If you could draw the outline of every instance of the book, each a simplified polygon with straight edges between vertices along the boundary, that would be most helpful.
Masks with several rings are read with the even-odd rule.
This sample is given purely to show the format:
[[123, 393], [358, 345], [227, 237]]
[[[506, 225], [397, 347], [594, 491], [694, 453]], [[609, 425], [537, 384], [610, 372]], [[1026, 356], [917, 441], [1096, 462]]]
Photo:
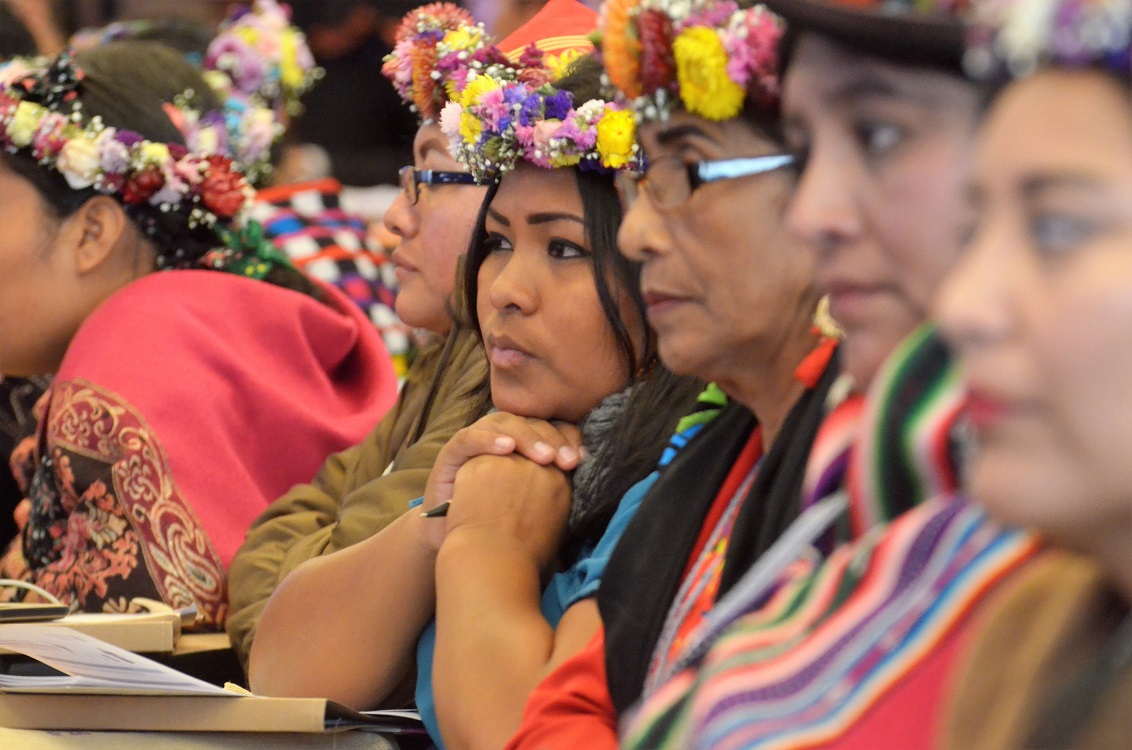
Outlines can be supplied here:
[[53, 676], [0, 674], [0, 727], [15, 729], [166, 731], [179, 732], [289, 732], [312, 733], [350, 729], [392, 734], [424, 734], [419, 715], [411, 711], [357, 712], [322, 698], [264, 698], [221, 688], [74, 630], [29, 623], [0, 627], [0, 648], [36, 659], [61, 673]]
[[[130, 602], [146, 610], [135, 613], [75, 613], [40, 624], [77, 630], [100, 640], [133, 652], [170, 654], [176, 650], [183, 624], [192, 622], [196, 616], [196, 607], [184, 612], [176, 610], [161, 602], [149, 599], [136, 598]], [[0, 622], [0, 628], [13, 624]], [[0, 654], [10, 653], [0, 649]]]

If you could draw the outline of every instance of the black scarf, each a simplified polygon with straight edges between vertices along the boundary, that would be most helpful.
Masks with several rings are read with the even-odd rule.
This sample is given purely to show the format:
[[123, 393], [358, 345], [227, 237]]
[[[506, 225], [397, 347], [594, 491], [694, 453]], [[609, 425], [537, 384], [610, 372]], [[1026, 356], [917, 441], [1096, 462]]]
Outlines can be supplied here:
[[[598, 604], [604, 626], [607, 679], [612, 701], [619, 715], [633, 705], [640, 696], [654, 650], [693, 547], [715, 498], [757, 422], [747, 408], [734, 403], [728, 405], [662, 472], [610, 557], [598, 594]], [[815, 388], [807, 389], [790, 411], [737, 516], [723, 569], [719, 596], [723, 595], [783, 532], [800, 512], [802, 483], [811, 445], [824, 415], [825, 398], [840, 370], [836, 353]]]

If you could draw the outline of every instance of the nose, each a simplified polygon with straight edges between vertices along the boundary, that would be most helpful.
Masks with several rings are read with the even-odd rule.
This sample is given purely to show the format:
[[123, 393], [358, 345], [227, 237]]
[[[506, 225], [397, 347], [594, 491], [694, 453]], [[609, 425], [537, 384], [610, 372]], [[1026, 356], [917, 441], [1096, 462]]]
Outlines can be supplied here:
[[510, 310], [529, 315], [537, 309], [539, 300], [538, 288], [543, 270], [542, 266], [534, 258], [523, 252], [516, 250], [508, 253], [501, 253], [489, 256], [481, 268], [480, 275], [481, 287], [486, 280], [491, 303], [494, 308], [501, 311]]
[[939, 288], [934, 303], [934, 313], [945, 336], [961, 357], [968, 357], [1008, 336], [1011, 327], [1013, 286], [1025, 278], [1025, 270], [1017, 261], [1012, 248], [1019, 247], [1020, 237], [1012, 232], [1007, 221], [983, 227], [973, 236], [970, 243]]
[[662, 248], [663, 222], [653, 206], [651, 200], [645, 192], [641, 191], [625, 213], [617, 237], [619, 250], [623, 256], [632, 261], [642, 263]]
[[798, 179], [794, 193], [787, 207], [787, 224], [791, 231], [811, 247], [826, 251], [860, 236], [863, 227], [861, 214], [855, 202], [855, 183], [859, 176], [858, 170], [849, 162], [815, 148], [810, 154]]
[[416, 236], [420, 228], [420, 216], [416, 206], [410, 205], [406, 191], [400, 190], [392, 203], [386, 211], [383, 220], [383, 224], [388, 231], [402, 238], [406, 238]]

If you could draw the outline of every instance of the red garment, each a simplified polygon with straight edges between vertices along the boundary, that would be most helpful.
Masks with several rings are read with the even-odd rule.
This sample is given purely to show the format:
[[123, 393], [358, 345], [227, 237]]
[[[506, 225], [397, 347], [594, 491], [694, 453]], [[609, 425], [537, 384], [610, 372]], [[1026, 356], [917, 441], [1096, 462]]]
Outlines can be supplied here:
[[[71, 342], [52, 387], [41, 402], [40, 425], [33, 454], [36, 476], [28, 490], [33, 510], [23, 547], [32, 551], [22, 576], [89, 611], [121, 609], [134, 596], [151, 596], [178, 607], [196, 603], [209, 624], [221, 625], [227, 610], [225, 570], [254, 518], [292, 486], [310, 480], [328, 456], [362, 440], [396, 399], [396, 375], [379, 335], [360, 310], [334, 289], [324, 288], [330, 305], [276, 285], [215, 271], [167, 271], [148, 275], [120, 290], [90, 315]], [[23, 561], [18, 542], [3, 560], [6, 572], [18, 570]]]
[[604, 631], [599, 630], [589, 644], [561, 664], [534, 688], [527, 702], [519, 729], [506, 746], [506, 750], [615, 750], [618, 743], [615, 711], [606, 684], [604, 652]]
[[705, 545], [715, 534], [717, 526], [723, 521], [724, 512], [729, 508], [737, 508], [736, 503], [741, 503], [749, 490], [757, 465], [763, 454], [761, 427], [756, 427], [747, 443], [743, 448], [715, 498], [690, 556], [682, 578], [685, 585], [694, 572], [698, 578], [707, 580], [694, 601], [688, 604], [682, 620], [677, 627], [676, 635], [666, 657], [670, 663], [679, 657], [688, 636], [698, 628], [707, 612], [711, 610], [716, 601], [734, 516], [733, 512], [726, 520], [727, 528], [720, 529], [722, 536], [712, 550], [705, 551]]

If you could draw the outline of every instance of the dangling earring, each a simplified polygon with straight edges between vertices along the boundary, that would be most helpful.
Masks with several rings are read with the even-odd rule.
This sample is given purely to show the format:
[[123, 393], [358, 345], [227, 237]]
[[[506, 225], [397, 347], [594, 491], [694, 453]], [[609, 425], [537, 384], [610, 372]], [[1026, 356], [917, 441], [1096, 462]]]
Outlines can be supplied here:
[[640, 366], [634, 374], [632, 381], [634, 383], [640, 382], [647, 378], [653, 371], [659, 362], [659, 358], [656, 353], [652, 353]]
[[844, 331], [832, 316], [829, 310], [829, 299], [828, 295], [824, 295], [819, 301], [813, 317], [813, 322], [817, 333], [824, 337], [835, 338], [840, 339], [844, 337]]

